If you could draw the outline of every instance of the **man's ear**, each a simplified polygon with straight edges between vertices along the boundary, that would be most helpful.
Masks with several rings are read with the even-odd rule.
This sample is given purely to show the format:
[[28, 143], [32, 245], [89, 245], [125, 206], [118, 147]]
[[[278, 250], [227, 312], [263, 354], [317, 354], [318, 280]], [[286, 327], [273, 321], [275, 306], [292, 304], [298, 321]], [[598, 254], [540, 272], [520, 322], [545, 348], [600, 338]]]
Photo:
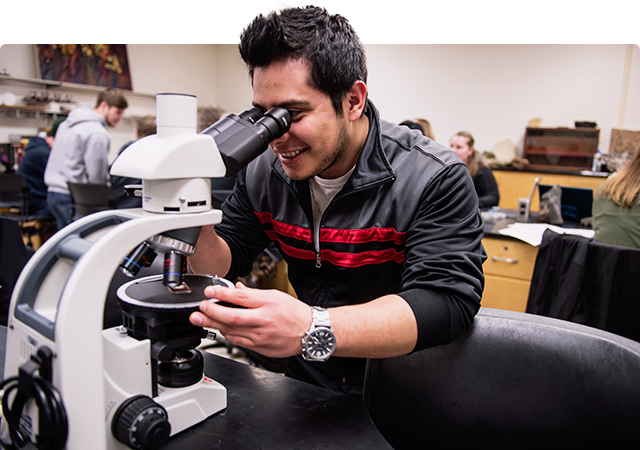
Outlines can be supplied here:
[[366, 106], [367, 94], [367, 86], [362, 80], [357, 80], [346, 95], [347, 105], [347, 117], [352, 121], [357, 121], [362, 115]]
[[98, 106], [96, 109], [96, 111], [104, 115], [109, 110], [109, 106], [107, 102], [106, 101], [102, 101]]

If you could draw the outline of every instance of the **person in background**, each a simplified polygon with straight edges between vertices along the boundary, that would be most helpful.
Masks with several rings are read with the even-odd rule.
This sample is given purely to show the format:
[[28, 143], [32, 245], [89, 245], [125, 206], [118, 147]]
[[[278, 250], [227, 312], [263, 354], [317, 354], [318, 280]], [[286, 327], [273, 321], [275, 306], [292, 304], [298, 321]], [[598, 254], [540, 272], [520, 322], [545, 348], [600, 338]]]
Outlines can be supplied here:
[[425, 119], [421, 118], [418, 118], [414, 120], [417, 123], [421, 126], [422, 131], [425, 136], [430, 138], [431, 139], [435, 140], [435, 136], [432, 129], [430, 122]]
[[73, 206], [67, 182], [101, 184], [108, 185], [110, 181], [108, 170], [108, 154], [110, 146], [110, 136], [106, 127], [115, 127], [122, 119], [128, 103], [124, 95], [117, 90], [107, 89], [99, 94], [94, 109], [84, 106], [74, 109], [63, 123], [59, 126], [46, 168], [44, 177], [45, 183], [48, 187], [47, 200], [48, 207], [56, 219], [59, 230], [73, 221]]
[[51, 149], [54, 143], [58, 127], [66, 118], [66, 116], [57, 118], [46, 132], [42, 132], [30, 139], [25, 149], [24, 154], [20, 162], [17, 172], [25, 178], [29, 187], [29, 214], [33, 214], [52, 215], [47, 205], [47, 187], [44, 181], [44, 174]]
[[[143, 182], [139, 179], [117, 176], [111, 176], [111, 188], [113, 192], [116, 206], [117, 209], [141, 207], [141, 197], [127, 196], [124, 186], [132, 184], [138, 185]], [[132, 143], [139, 139], [156, 133], [156, 118], [152, 115], [148, 115], [139, 118], [136, 123], [136, 127], [134, 131], [135, 140], [127, 143], [120, 149], [118, 156], [124, 152]]]
[[612, 175], [604, 182], [597, 189], [592, 208], [593, 216], [593, 227], [595, 231], [595, 239], [605, 243], [629, 247], [640, 248], [640, 148], [628, 164], [619, 172]]
[[476, 192], [478, 196], [479, 204], [479, 209], [486, 209], [498, 205], [500, 199], [498, 185], [490, 169], [481, 163], [479, 154], [474, 148], [474, 139], [472, 135], [465, 131], [460, 131], [450, 139], [450, 147], [466, 164], [472, 177]]
[[431, 139], [435, 140], [434, 134], [430, 123], [426, 119], [419, 118], [405, 121], [399, 124], [410, 127], [409, 128], [418, 130], [422, 132], [425, 136]]
[[193, 325], [217, 329], [231, 343], [271, 358], [288, 358], [286, 376], [362, 399], [366, 359], [392, 357], [451, 342], [463, 334], [479, 309], [484, 280], [481, 263], [487, 258], [481, 243], [483, 228], [473, 184], [466, 166], [449, 149], [405, 127], [382, 120], [368, 96], [366, 59], [363, 46], [344, 16], [330, 14], [323, 8], [308, 6], [258, 16], [241, 34], [239, 52], [248, 68], [252, 84], [254, 105], [264, 111], [281, 106], [289, 111], [292, 123], [289, 131], [270, 143], [270, 148], [239, 173], [233, 192], [222, 206], [222, 223], [202, 227], [196, 253], [187, 259], [192, 272], [218, 274], [232, 280], [251, 271], [255, 256], [273, 241], [288, 264], [288, 276], [297, 297], [281, 291], [254, 289], [237, 282], [236, 289], [206, 287], [204, 295], [244, 308], [232, 308], [204, 300], [190, 318]]

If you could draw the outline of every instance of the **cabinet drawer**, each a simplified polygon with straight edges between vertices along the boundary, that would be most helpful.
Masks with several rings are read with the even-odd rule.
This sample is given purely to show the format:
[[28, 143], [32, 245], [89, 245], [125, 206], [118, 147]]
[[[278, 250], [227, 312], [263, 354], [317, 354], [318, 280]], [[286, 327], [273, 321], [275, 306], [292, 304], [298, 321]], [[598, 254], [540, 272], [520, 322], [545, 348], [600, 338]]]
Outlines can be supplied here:
[[523, 242], [507, 239], [489, 237], [485, 237], [482, 242], [488, 256], [483, 266], [484, 273], [487, 274], [519, 279], [530, 281], [532, 276], [538, 249], [538, 248]]
[[530, 283], [529, 281], [490, 275], [485, 275], [485, 285], [481, 305], [484, 307], [508, 310], [522, 312], [526, 312]]

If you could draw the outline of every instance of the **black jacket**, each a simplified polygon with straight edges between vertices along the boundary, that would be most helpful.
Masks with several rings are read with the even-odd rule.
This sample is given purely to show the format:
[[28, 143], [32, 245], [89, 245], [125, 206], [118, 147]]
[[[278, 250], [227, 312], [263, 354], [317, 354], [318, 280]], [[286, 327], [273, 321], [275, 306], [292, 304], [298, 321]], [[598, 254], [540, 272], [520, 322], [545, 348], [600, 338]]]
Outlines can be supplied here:
[[29, 214], [51, 214], [46, 203], [47, 195], [47, 187], [44, 181], [44, 173], [48, 160], [50, 152], [50, 146], [43, 137], [35, 136], [29, 140], [18, 168], [18, 173], [24, 176], [27, 181], [29, 187], [30, 195]]
[[[483, 227], [472, 180], [466, 167], [453, 151], [408, 128], [381, 121], [373, 105], [369, 103], [370, 130], [353, 174], [326, 209], [321, 220], [320, 253], [316, 254], [312, 241], [312, 211], [308, 181], [294, 181], [287, 177], [278, 159], [271, 151], [267, 151], [240, 173], [234, 191], [223, 207], [223, 221], [216, 226], [217, 233], [229, 244], [233, 257], [230, 279], [247, 274], [256, 255], [272, 241], [276, 243], [288, 265], [289, 279], [299, 299], [311, 305], [330, 307], [368, 302], [386, 294], [398, 294], [406, 300], [416, 314], [419, 336], [416, 350], [448, 343], [460, 336], [471, 323], [479, 307], [484, 282], [482, 263], [486, 257], [482, 247]], [[331, 377], [345, 379], [345, 366], [338, 371], [329, 363], [313, 363]], [[359, 360], [352, 379], [359, 383], [364, 372], [364, 360]], [[347, 358], [331, 358], [334, 367]]]
[[494, 176], [493, 175], [491, 169], [481, 164], [480, 163], [478, 171], [474, 177], [473, 181], [479, 201], [479, 208], [484, 209], [499, 205], [498, 204], [500, 199], [498, 186]]
[[559, 234], [547, 229], [544, 234], [538, 252], [533, 273], [526, 312], [570, 321], [601, 329], [635, 340], [640, 342], [640, 302], [638, 301], [637, 276], [640, 276], [640, 250], [635, 248], [606, 244], [594, 239], [566, 234]]

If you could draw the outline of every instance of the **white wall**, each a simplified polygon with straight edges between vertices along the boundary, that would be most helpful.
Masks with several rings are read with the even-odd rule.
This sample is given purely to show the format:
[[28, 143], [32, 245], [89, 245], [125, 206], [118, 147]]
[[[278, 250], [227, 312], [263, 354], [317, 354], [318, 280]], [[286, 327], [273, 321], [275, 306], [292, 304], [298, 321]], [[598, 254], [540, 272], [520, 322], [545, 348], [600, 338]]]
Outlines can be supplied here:
[[[466, 130], [475, 135], [478, 150], [489, 150], [499, 141], [509, 139], [521, 148], [525, 128], [530, 118], [542, 118], [542, 127], [572, 126], [577, 119], [597, 122], [600, 129], [600, 149], [607, 152], [611, 130], [618, 123], [629, 19], [629, 8], [581, 11], [465, 19], [357, 28], [366, 48], [369, 68], [369, 94], [384, 118], [394, 122], [422, 116], [432, 122], [437, 140], [446, 144], [455, 131]], [[175, 91], [198, 95], [199, 104], [220, 106], [229, 112], [240, 112], [251, 105], [251, 85], [238, 53], [236, 39], [215, 41], [163, 26], [75, 0], [64, 2], [123, 19], [135, 92], [151, 93]], [[30, 33], [28, 0], [0, 0], [0, 70], [5, 68], [14, 76], [35, 77], [35, 61]], [[640, 20], [636, 27], [626, 111], [622, 128], [640, 130]], [[24, 130], [21, 125], [0, 115], [0, 142], [5, 142], [8, 131]], [[120, 124], [115, 132], [125, 132], [127, 141], [133, 128]], [[146, 100], [140, 97], [141, 111]], [[0, 93], [6, 83], [0, 80]]]
[[217, 71], [217, 78], [219, 82], [216, 91], [217, 104], [228, 112], [238, 113], [251, 107], [252, 97], [252, 91], [249, 77], [243, 61], [241, 59], [236, 45], [215, 45], [218, 64]]
[[[463, 129], [475, 135], [478, 150], [490, 150], [499, 140], [510, 139], [521, 149], [525, 128], [531, 118], [541, 118], [543, 127], [573, 127], [575, 121], [594, 121], [600, 129], [600, 149], [608, 152], [611, 128], [619, 126], [621, 96], [625, 69], [626, 45], [417, 45], [411, 46], [367, 45], [370, 96], [386, 119], [397, 122], [421, 116], [431, 122], [437, 140], [447, 145], [450, 136]], [[630, 69], [629, 86], [621, 128], [640, 130], [640, 49], [634, 44]]]

